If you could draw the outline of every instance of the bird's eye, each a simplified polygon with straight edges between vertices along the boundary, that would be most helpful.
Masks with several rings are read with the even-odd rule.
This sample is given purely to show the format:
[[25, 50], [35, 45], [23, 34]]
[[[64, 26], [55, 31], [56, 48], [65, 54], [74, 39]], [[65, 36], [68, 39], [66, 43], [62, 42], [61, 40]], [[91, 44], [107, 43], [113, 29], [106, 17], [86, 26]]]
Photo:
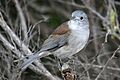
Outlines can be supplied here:
[[83, 20], [83, 17], [80, 17], [80, 20]]

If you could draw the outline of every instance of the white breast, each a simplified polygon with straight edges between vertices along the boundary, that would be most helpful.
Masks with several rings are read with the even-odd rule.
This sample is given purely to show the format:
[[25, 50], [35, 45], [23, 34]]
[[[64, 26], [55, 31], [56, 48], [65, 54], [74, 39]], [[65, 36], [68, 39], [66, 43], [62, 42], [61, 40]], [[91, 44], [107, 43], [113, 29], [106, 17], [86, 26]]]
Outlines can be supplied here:
[[69, 37], [69, 43], [72, 48], [77, 48], [75, 49], [74, 50], [75, 54], [76, 53], [80, 51], [82, 48], [83, 50], [83, 48], [86, 44], [88, 40], [89, 36], [89, 29], [80, 29], [82, 30], [74, 31], [73, 31], [71, 35]]
[[60, 48], [54, 52], [55, 56], [59, 57], [60, 59], [68, 57], [70, 57], [78, 52], [82, 49], [83, 49], [87, 42], [89, 37], [89, 29], [88, 25], [84, 26], [85, 27], [80, 27], [80, 24], [79, 26], [77, 25], [70, 25], [68, 22], [70, 29], [72, 29], [70, 35], [68, 39], [68, 45], [64, 46]]

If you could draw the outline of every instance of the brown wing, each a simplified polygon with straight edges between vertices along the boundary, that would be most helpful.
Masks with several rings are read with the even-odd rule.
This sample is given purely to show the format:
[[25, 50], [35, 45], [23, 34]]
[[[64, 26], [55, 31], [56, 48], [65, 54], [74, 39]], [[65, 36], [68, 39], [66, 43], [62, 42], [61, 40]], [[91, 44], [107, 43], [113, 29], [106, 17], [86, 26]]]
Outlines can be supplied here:
[[55, 30], [52, 34], [53, 35], [61, 35], [66, 33], [70, 31], [70, 28], [69, 30], [68, 26], [67, 22], [66, 22], [62, 24], [57, 28]]
[[66, 23], [68, 22], [64, 23], [61, 25], [56, 29], [55, 30], [48, 38], [48, 39], [45, 40], [42, 46], [41, 51], [46, 50], [51, 50], [56, 48], [56, 49], [60, 47], [61, 47], [67, 43], [70, 30], [68, 29], [68, 25]]

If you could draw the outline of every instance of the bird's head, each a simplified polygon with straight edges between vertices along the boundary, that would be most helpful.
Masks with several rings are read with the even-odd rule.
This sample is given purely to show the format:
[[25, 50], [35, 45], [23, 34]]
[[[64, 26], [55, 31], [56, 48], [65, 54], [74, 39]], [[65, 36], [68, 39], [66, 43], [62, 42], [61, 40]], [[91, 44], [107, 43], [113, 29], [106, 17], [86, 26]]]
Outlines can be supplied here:
[[89, 23], [88, 18], [85, 12], [84, 12], [80, 10], [77, 10], [73, 12], [70, 19], [68, 23], [70, 29], [77, 30], [81, 29], [82, 28], [89, 28]]

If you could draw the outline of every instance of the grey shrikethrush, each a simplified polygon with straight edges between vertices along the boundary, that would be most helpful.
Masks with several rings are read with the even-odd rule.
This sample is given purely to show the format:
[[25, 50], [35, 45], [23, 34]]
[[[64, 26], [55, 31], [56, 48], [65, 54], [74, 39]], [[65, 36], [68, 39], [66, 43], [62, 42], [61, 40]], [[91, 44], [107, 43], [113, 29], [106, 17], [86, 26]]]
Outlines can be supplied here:
[[56, 29], [55, 30], [48, 38], [48, 39], [45, 40], [40, 50], [37, 52], [33, 54], [28, 56], [28, 59], [25, 59], [21, 67], [24, 68], [28, 67], [29, 65], [37, 59], [43, 57], [47, 56], [51, 54], [52, 54], [59, 58], [59, 59], [63, 59], [67, 57], [70, 57], [75, 54], [82, 50], [85, 46], [88, 40], [90, 32], [89, 29], [89, 23], [87, 15], [82, 11], [81, 10], [77, 10], [73, 12], [69, 21], [65, 22], [62, 24]]

